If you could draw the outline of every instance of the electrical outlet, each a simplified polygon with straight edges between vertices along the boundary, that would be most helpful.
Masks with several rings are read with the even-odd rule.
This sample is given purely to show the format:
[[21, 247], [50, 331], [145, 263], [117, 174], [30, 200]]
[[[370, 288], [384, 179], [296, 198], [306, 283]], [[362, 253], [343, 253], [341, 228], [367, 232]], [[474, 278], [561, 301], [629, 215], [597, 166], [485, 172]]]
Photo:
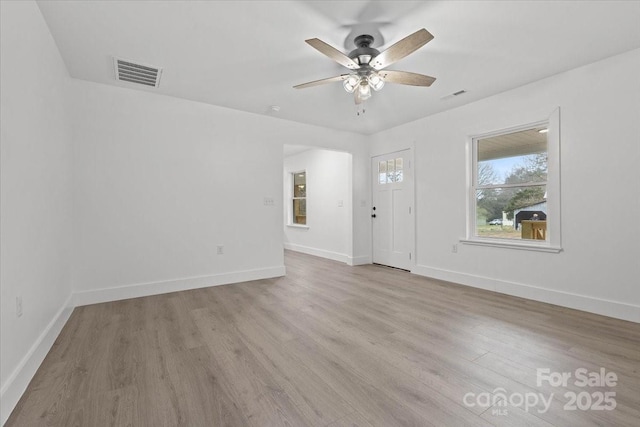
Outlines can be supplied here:
[[457, 253], [458, 251], [458, 246], [457, 244], [453, 244], [452, 247], [452, 253]]
[[23, 312], [23, 303], [22, 298], [23, 297], [20, 296], [16, 297], [16, 313], [17, 317], [18, 317], [22, 316]]
[[218, 245], [217, 248], [217, 255], [221, 255], [224, 254], [224, 246], [222, 245]]

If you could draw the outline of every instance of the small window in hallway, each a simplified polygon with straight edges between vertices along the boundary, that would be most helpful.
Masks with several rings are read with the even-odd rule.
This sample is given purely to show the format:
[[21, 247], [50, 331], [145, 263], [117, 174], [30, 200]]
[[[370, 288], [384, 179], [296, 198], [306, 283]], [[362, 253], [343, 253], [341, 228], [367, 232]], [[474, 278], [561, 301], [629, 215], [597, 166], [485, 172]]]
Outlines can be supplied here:
[[300, 172], [296, 172], [292, 174], [293, 190], [292, 206], [293, 210], [292, 220], [293, 224], [307, 225], [306, 216], [306, 196], [307, 192], [306, 175], [306, 171], [302, 171]]

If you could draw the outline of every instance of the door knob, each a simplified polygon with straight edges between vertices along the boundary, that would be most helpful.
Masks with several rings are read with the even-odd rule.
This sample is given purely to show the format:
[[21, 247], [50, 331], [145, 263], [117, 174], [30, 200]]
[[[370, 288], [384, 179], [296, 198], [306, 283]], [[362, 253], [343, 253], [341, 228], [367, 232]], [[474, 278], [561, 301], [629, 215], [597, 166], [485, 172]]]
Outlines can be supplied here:
[[372, 214], [371, 216], [372, 218], [376, 218], [376, 214]]
[[375, 211], [376, 209], [375, 205], [372, 209]]

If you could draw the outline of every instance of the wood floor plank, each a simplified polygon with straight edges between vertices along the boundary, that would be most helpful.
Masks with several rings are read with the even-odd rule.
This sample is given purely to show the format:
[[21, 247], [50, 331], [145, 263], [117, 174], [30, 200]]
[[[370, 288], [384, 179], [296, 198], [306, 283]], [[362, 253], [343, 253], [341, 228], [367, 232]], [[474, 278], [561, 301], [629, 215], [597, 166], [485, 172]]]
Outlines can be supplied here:
[[291, 426], [302, 425], [309, 425], [309, 423], [269, 372], [263, 368], [251, 351], [229, 325], [224, 323], [226, 317], [220, 316], [220, 309], [216, 312], [212, 309], [202, 309], [194, 311], [196, 322], [209, 351], [219, 363], [221, 377], [227, 381], [227, 389], [252, 425], [258, 426], [273, 425]]
[[[443, 365], [432, 359], [422, 358], [400, 346], [386, 345], [386, 341], [378, 334], [369, 334], [365, 330], [354, 327], [352, 323], [347, 324], [341, 322], [338, 316], [328, 312], [322, 307], [316, 304], [309, 305], [302, 309], [305, 317], [301, 319], [299, 313], [284, 309], [282, 304], [279, 304], [279, 316], [287, 316], [292, 323], [303, 329], [304, 333], [313, 333], [319, 326], [335, 341], [338, 336], [351, 344], [356, 345], [361, 350], [379, 359], [385, 364], [400, 369], [413, 378], [417, 379], [432, 389], [456, 402], [461, 402], [465, 392], [480, 392], [484, 390], [443, 367]], [[307, 323], [307, 319], [314, 321], [316, 325]], [[482, 413], [483, 409], [479, 409], [477, 413]], [[416, 361], [417, 356], [420, 360]]]
[[[286, 252], [287, 276], [283, 277], [105, 303], [75, 309], [5, 426], [283, 426], [416, 426], [491, 425], [526, 426], [636, 426], [640, 415], [640, 325], [410, 274], [377, 265], [355, 267], [298, 253]], [[569, 383], [566, 387], [537, 386], [536, 371], [539, 367], [565, 373], [582, 367], [594, 372], [602, 368], [617, 373], [617, 386], [586, 388], [590, 392], [603, 391], [616, 392], [616, 407], [613, 411], [566, 410], [567, 392], [581, 393], [586, 389]], [[548, 410], [540, 403], [529, 408], [510, 405], [507, 396], [515, 393], [551, 396]], [[502, 389], [506, 396], [487, 405], [468, 405], [464, 396], [499, 395]]]
[[286, 343], [285, 347], [293, 357], [313, 371], [334, 389], [337, 394], [353, 407], [358, 408], [360, 413], [374, 426], [429, 426], [433, 424], [404, 404], [399, 398], [391, 399], [379, 389], [363, 380], [342, 364], [341, 360], [335, 356], [328, 353], [311, 340], [300, 338]]
[[372, 427], [372, 424], [368, 422], [366, 418], [357, 412], [353, 412], [339, 419], [328, 425], [328, 427]]
[[486, 410], [482, 415], [483, 418], [495, 426], [500, 427], [551, 427], [554, 425], [541, 419], [531, 413], [524, 411], [519, 408], [510, 408], [506, 410], [500, 406], [495, 406]]
[[226, 298], [227, 305], [216, 305], [216, 311], [231, 320], [233, 333], [238, 336], [262, 365], [273, 377], [302, 412], [312, 425], [326, 425], [355, 410], [343, 402], [320, 377], [292, 359], [282, 347], [282, 343], [291, 340], [295, 329], [275, 313], [268, 304], [260, 307], [253, 306], [251, 300], [256, 293], [254, 289], [238, 287], [227, 287], [224, 292], [233, 294], [234, 298]]
[[172, 364], [169, 371], [169, 376], [177, 385], [176, 392], [180, 406], [186, 409], [183, 412], [184, 419], [179, 421], [179, 425], [200, 426], [214, 425], [219, 426], [229, 426], [248, 425], [249, 421], [244, 415], [240, 407], [231, 395], [228, 384], [221, 380], [221, 368], [207, 347], [197, 347], [180, 352], [173, 355], [176, 359], [176, 363]]
[[354, 409], [335, 393], [331, 387], [319, 376], [292, 358], [282, 346], [282, 342], [271, 338], [269, 328], [270, 324], [265, 322], [265, 315], [255, 312], [251, 312], [249, 317], [235, 318], [236, 331], [264, 367], [269, 371], [298, 408], [304, 413], [306, 419], [310, 420], [312, 425], [324, 426], [354, 411]]
[[74, 405], [69, 417], [65, 420], [64, 425], [71, 427], [96, 426], [123, 426], [146, 425], [138, 418], [137, 403], [137, 390], [133, 386], [128, 386], [117, 390], [113, 390], [92, 394], [83, 399], [76, 405]]
[[129, 363], [137, 365], [135, 380], [135, 385], [139, 393], [138, 402], [138, 416], [144, 425], [152, 425], [165, 426], [178, 425], [187, 418], [184, 413], [185, 409], [180, 406], [177, 384], [172, 379], [169, 373], [173, 370], [172, 366], [176, 361], [175, 356], [176, 352], [162, 346], [159, 332], [155, 329], [146, 329], [135, 334], [133, 342], [137, 347], [136, 358]]

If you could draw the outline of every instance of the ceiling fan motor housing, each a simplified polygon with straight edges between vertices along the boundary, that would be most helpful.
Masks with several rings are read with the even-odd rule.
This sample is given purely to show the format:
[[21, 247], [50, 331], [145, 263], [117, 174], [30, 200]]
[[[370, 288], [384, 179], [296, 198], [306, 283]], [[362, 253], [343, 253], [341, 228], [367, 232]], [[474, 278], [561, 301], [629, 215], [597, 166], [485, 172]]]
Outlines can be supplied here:
[[374, 40], [372, 36], [366, 34], [358, 36], [354, 39], [354, 43], [357, 48], [350, 52], [348, 56], [360, 65], [368, 65], [372, 58], [376, 57], [380, 53], [377, 49], [370, 47]]

